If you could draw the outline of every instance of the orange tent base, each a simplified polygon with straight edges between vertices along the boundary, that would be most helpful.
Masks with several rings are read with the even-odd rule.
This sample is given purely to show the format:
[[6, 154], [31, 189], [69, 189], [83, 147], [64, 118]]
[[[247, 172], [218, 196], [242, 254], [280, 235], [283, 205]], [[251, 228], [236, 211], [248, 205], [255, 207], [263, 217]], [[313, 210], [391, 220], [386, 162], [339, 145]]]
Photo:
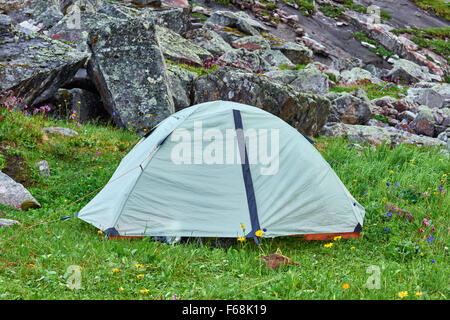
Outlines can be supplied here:
[[108, 240], [127, 240], [140, 239], [144, 238], [141, 236], [110, 236], [109, 235]]
[[307, 241], [328, 241], [333, 240], [334, 237], [340, 236], [344, 239], [355, 239], [361, 236], [358, 232], [348, 232], [346, 233], [322, 233], [314, 234], [294, 235], [297, 236], [302, 236], [302, 240]]
[[[328, 233], [310, 234], [296, 235], [292, 235], [292, 237], [302, 237], [303, 242], [304, 241], [328, 241], [333, 240], [333, 238], [337, 236], [341, 236], [344, 239], [355, 239], [360, 237], [360, 234], [357, 232], [348, 232], [346, 233]], [[109, 239], [107, 240], [126, 240], [141, 239], [144, 237], [140, 236], [111, 236], [107, 238]]]

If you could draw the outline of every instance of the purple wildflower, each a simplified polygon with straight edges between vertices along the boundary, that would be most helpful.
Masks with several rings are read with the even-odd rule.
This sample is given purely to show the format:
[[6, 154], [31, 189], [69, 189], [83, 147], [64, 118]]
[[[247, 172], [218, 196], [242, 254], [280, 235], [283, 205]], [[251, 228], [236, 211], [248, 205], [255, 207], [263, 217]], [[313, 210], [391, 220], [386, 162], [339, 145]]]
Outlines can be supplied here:
[[433, 242], [434, 239], [431, 235], [427, 240], [429, 243]]

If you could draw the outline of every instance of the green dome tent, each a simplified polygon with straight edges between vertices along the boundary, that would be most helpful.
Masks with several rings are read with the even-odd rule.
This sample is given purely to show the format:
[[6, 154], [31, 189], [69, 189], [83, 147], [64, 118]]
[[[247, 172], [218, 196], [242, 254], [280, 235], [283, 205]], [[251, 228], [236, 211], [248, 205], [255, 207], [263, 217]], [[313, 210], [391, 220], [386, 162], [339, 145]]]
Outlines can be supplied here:
[[[258, 108], [228, 101], [213, 101], [186, 108], [167, 118], [137, 144], [123, 159], [108, 183], [76, 216], [102, 230], [110, 236], [201, 237], [255, 237], [255, 231], [265, 229], [264, 236], [269, 237], [304, 234], [340, 233], [361, 232], [365, 210], [351, 195], [329, 165], [311, 143], [298, 131], [279, 118]], [[245, 235], [240, 224], [246, 224]]]

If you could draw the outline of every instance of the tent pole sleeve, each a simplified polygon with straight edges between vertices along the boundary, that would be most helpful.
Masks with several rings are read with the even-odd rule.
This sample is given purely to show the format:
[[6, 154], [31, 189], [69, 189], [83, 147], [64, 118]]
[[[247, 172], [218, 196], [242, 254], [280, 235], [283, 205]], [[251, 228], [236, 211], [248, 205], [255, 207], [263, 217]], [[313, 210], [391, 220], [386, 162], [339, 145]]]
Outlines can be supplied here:
[[258, 245], [259, 244], [256, 236], [255, 235], [256, 231], [260, 230], [260, 227], [258, 215], [255, 195], [251, 173], [248, 158], [247, 151], [245, 143], [245, 138], [243, 130], [243, 126], [241, 114], [239, 110], [233, 110], [234, 122], [237, 135], [237, 140], [238, 144], [245, 187], [247, 200], [252, 228], [252, 231], [246, 237], [253, 237]]

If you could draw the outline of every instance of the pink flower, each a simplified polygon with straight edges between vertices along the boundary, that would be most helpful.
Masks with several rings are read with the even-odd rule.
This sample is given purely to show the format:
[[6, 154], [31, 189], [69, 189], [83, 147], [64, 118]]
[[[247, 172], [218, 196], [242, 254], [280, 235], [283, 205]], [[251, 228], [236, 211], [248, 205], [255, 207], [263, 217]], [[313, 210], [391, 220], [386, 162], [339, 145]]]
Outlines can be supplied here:
[[425, 218], [423, 220], [423, 225], [424, 223], [426, 227], [427, 226], [429, 225], [429, 221]]

